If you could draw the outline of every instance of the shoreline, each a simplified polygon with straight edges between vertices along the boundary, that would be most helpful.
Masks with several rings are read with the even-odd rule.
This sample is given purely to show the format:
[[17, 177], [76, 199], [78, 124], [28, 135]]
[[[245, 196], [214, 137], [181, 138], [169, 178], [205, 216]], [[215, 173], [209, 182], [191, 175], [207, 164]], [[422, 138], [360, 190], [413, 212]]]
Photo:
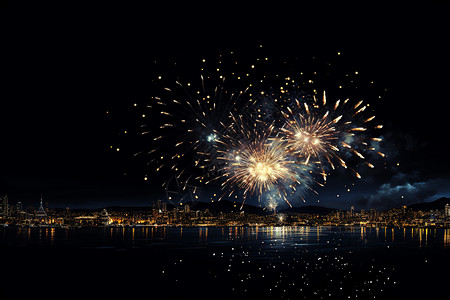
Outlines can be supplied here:
[[66, 225], [49, 224], [33, 225], [18, 225], [0, 224], [0, 228], [25, 228], [48, 229], [48, 228], [63, 229], [98, 228], [181, 228], [205, 228], [212, 227], [210, 228], [232, 227], [253, 228], [268, 227], [285, 228], [308, 227], [315, 228], [319, 227], [336, 228], [370, 228], [368, 229], [376, 228], [392, 228], [403, 229], [401, 228], [410, 229], [408, 228], [417, 229], [450, 229], [450, 226], [418, 226], [410, 225], [400, 226], [384, 225], [372, 226], [352, 224], [328, 224], [324, 225], [316, 224], [312, 225], [302, 224], [293, 225], [287, 224], [230, 224], [225, 225], [213, 224], [150, 224], [142, 225], [138, 224], [132, 225], [122, 225], [118, 224], [101, 226], [88, 226]]

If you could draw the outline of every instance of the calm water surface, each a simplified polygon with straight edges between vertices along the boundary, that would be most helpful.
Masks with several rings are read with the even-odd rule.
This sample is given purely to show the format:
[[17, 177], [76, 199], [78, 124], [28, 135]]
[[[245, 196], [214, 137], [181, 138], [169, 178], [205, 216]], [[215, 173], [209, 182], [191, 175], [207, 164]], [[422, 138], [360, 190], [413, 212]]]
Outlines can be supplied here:
[[446, 299], [447, 270], [450, 265], [450, 229], [303, 227], [139, 227], [135, 228], [91, 228], [69, 229], [43, 228], [0, 228], [1, 276], [0, 299], [24, 299], [44, 293], [47, 299], [61, 298], [67, 295], [85, 298], [128, 298], [142, 296], [147, 298], [162, 297], [177, 299], [194, 296], [201, 299], [243, 298], [287, 299], [383, 299], [391, 296], [406, 297], [417, 299], [433, 297], [440, 299]]

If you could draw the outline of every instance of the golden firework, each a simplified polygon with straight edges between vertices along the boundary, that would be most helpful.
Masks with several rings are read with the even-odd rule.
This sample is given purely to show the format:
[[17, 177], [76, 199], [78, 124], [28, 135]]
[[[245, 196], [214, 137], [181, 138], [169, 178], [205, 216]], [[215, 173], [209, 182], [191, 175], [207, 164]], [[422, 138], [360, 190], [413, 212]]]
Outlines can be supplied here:
[[[364, 160], [365, 156], [360, 152], [373, 150], [368, 144], [367, 139], [363, 136], [358, 134], [366, 132], [369, 128], [365, 126], [375, 118], [375, 116], [365, 118], [361, 121], [357, 120], [362, 112], [366, 110], [367, 106], [360, 101], [352, 107], [346, 106], [348, 99], [342, 102], [338, 100], [333, 104], [327, 104], [325, 91], [321, 102], [314, 97], [311, 107], [305, 102], [301, 103], [296, 99], [296, 106], [287, 108], [287, 111], [282, 112], [285, 119], [285, 124], [280, 130], [287, 142], [287, 150], [300, 158], [304, 159], [303, 163], [308, 164], [312, 158], [320, 164], [329, 164], [333, 170], [336, 162], [345, 169], [349, 167], [343, 157], [348, 157], [343, 153], [348, 152]], [[321, 173], [326, 181], [326, 174], [322, 166]], [[361, 175], [351, 168], [350, 168], [359, 179]], [[371, 141], [382, 141], [378, 138], [372, 138]], [[378, 129], [383, 126], [377, 125], [372, 128]], [[373, 168], [372, 164], [366, 163], [369, 167]]]

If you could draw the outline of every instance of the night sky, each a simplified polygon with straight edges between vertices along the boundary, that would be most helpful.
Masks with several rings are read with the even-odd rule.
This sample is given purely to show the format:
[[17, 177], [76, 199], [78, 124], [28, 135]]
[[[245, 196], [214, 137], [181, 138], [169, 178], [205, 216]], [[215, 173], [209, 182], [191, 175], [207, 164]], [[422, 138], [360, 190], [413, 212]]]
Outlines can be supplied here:
[[[387, 208], [450, 196], [448, 146], [448, 72], [450, 47], [448, 41], [448, 4], [432, 2], [418, 6], [403, 6], [370, 2], [360, 6], [325, 5], [301, 6], [282, 2], [272, 5], [244, 1], [232, 3], [145, 5], [129, 4], [111, 1], [66, 1], [62, 3], [51, 1], [13, 1], [2, 5], [2, 92], [0, 106], [0, 194], [8, 194], [10, 201], [38, 205], [41, 192], [52, 207], [96, 207], [114, 205], [147, 205], [162, 197], [161, 189], [152, 180], [144, 181], [139, 165], [123, 152], [111, 151], [110, 146], [116, 147], [120, 130], [134, 126], [128, 110], [134, 104], [153, 95], [149, 84], [155, 74], [153, 61], [183, 57], [186, 61], [215, 56], [219, 52], [230, 51], [245, 53], [243, 61], [262, 43], [266, 54], [275, 59], [284, 58], [288, 61], [311, 56], [333, 60], [339, 51], [342, 69], [357, 70], [383, 90], [383, 97], [376, 105], [377, 120], [384, 125], [382, 147], [388, 157], [372, 171], [367, 171], [359, 181], [340, 170], [331, 175], [327, 187], [318, 189], [319, 195], [307, 197], [307, 204], [348, 209], [352, 204], [359, 208]], [[180, 75], [189, 76], [190, 69], [184, 69]]]

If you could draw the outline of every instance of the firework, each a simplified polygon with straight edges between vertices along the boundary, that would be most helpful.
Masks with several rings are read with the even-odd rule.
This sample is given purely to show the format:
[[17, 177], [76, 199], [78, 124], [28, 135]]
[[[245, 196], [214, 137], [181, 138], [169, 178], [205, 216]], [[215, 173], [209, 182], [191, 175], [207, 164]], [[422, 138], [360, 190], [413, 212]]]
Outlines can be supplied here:
[[[340, 167], [352, 170], [358, 178], [362, 176], [355, 170], [361, 161], [373, 169], [374, 165], [366, 160], [370, 151], [377, 154], [376, 143], [382, 140], [378, 137], [370, 138], [373, 129], [380, 129], [382, 125], [373, 125], [375, 116], [371, 115], [365, 116], [369, 106], [362, 101], [353, 104], [348, 100], [327, 101], [325, 91], [320, 100], [309, 96], [317, 92], [311, 89], [311, 85], [329, 77], [318, 77], [319, 72], [300, 72], [300, 78], [267, 73], [272, 68], [263, 68], [268, 61], [267, 57], [256, 58], [257, 63], [242, 67], [232, 55], [229, 63], [223, 63], [225, 58], [219, 55], [218, 65], [212, 68], [203, 61], [200, 74], [194, 80], [184, 81], [180, 79], [166, 80], [164, 75], [154, 80], [159, 91], [145, 107], [149, 111], [138, 113], [139, 118], [146, 121], [141, 127], [141, 134], [146, 142], [143, 150], [135, 154], [148, 158], [147, 164], [151, 170], [162, 173], [168, 199], [197, 199], [203, 184], [215, 183], [222, 188], [223, 192], [220, 198], [241, 195], [244, 200], [250, 197], [257, 197], [259, 201], [274, 203], [284, 201], [290, 205], [290, 199], [304, 199], [304, 194], [308, 191], [316, 192], [312, 187], [317, 184], [323, 186], [330, 171]], [[231, 70], [227, 67], [240, 65], [240, 71]], [[357, 82], [356, 72], [350, 83]], [[323, 85], [328, 86], [331, 82], [325, 81]]]
[[224, 195], [230, 196], [236, 192], [241, 192], [244, 199], [254, 196], [261, 200], [261, 196], [271, 194], [276, 194], [278, 198], [283, 200], [290, 205], [288, 198], [295, 193], [307, 188], [311, 189], [311, 178], [308, 166], [297, 162], [286, 150], [286, 145], [285, 140], [273, 137], [274, 126], [267, 124], [255, 128], [246, 129], [242, 123], [237, 121], [233, 123], [236, 128], [230, 126], [230, 134], [225, 136], [218, 146], [219, 150], [218, 160], [223, 163], [221, 168], [223, 173], [217, 178], [223, 180], [222, 187], [225, 191]]
[[[253, 119], [254, 111], [253, 107], [258, 101], [261, 90], [258, 86], [266, 75], [257, 71], [269, 58], [261, 59], [257, 58], [255, 62], [241, 64], [236, 54], [232, 51], [212, 58], [202, 58], [198, 65], [200, 70], [193, 68], [190, 61], [189, 65], [189, 75], [183, 79], [177, 76], [170, 81], [170, 77], [158, 74], [153, 81], [158, 96], [151, 98], [147, 106], [151, 112], [141, 115], [152, 115], [152, 119], [142, 127], [142, 134], [149, 143], [138, 153], [148, 158], [149, 167], [157, 172], [162, 171], [170, 176], [175, 176], [181, 181], [181, 185], [186, 185], [186, 181], [198, 186], [211, 182], [211, 178], [220, 174], [217, 158], [217, 145], [224, 135], [230, 135], [230, 129], [235, 121], [233, 115], [245, 122], [245, 119]], [[188, 62], [181, 60], [163, 66], [164, 73], [173, 66], [182, 66]]]
[[151, 141], [151, 151], [138, 153], [147, 154], [149, 158], [148, 165], [153, 165], [156, 172], [163, 170], [171, 172], [180, 182], [182, 186], [204, 184], [211, 175], [218, 173], [216, 160], [217, 154], [216, 144], [232, 125], [231, 113], [239, 111], [245, 112], [252, 103], [244, 97], [248, 89], [237, 91], [227, 87], [225, 83], [225, 78], [221, 78], [220, 82], [212, 88], [208, 89], [201, 75], [201, 87], [197, 90], [191, 87], [191, 83], [183, 84], [178, 81], [170, 88], [165, 87], [161, 96], [154, 98], [153, 110], [160, 113], [154, 118], [160, 123], [159, 127], [149, 130], [143, 125], [141, 134]]
[[230, 196], [236, 188], [243, 190], [244, 197], [256, 194], [260, 195], [266, 191], [277, 190], [282, 198], [286, 200], [287, 193], [283, 186], [287, 178], [294, 178], [295, 174], [293, 170], [294, 162], [286, 158], [286, 154], [283, 147], [274, 141], [270, 142], [266, 140], [261, 141], [254, 141], [248, 144], [242, 144], [240, 148], [232, 151], [228, 154], [219, 158], [227, 160], [224, 169], [224, 176], [226, 179], [222, 186], [232, 186]]
[[[300, 158], [304, 159], [304, 163], [308, 164], [311, 160], [320, 165], [320, 173], [326, 181], [326, 174], [324, 165], [328, 165], [334, 170], [338, 165], [352, 170], [359, 179], [361, 175], [350, 167], [346, 161], [350, 154], [364, 160], [366, 159], [362, 152], [374, 150], [370, 145], [370, 141], [380, 141], [380, 138], [370, 138], [366, 133], [370, 129], [380, 129], [383, 125], [370, 125], [375, 116], [366, 117], [362, 116], [362, 112], [366, 110], [369, 105], [364, 105], [362, 100], [352, 106], [349, 103], [349, 99], [342, 101], [338, 100], [333, 103], [327, 103], [326, 95], [324, 91], [322, 100], [318, 101], [314, 96], [310, 105], [305, 101], [301, 102], [296, 99], [295, 104], [282, 112], [286, 122], [280, 131], [287, 141], [289, 151]], [[365, 162], [369, 167], [374, 168], [371, 163]]]

